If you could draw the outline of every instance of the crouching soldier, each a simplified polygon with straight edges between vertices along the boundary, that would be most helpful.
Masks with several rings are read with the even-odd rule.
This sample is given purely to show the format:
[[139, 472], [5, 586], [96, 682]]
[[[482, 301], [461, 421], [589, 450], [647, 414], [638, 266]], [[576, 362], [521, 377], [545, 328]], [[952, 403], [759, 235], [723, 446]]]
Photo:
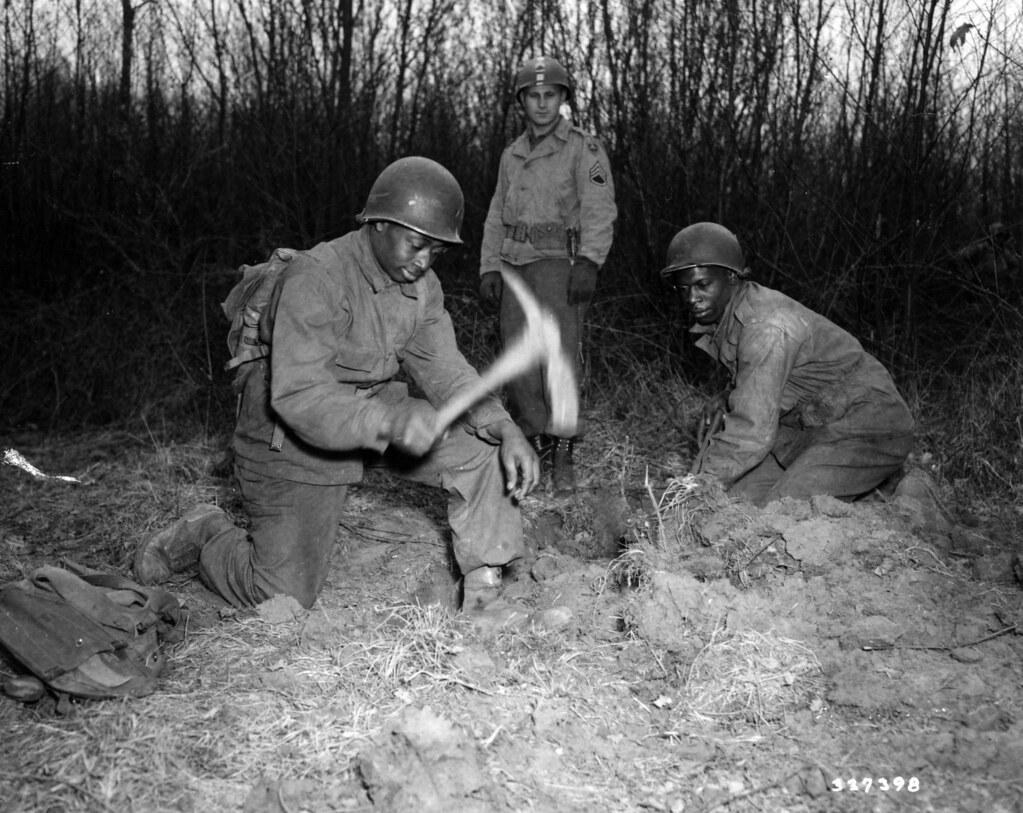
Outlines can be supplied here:
[[705, 419], [713, 430], [704, 438], [692, 473], [715, 475], [730, 493], [746, 497], [759, 506], [782, 497], [804, 498], [817, 494], [851, 499], [866, 494], [899, 470], [912, 448], [914, 422], [888, 371], [845, 330], [785, 295], [751, 281], [740, 244], [733, 233], [716, 223], [696, 223], [680, 231], [671, 241], [662, 275], [670, 280], [693, 318], [697, 346], [724, 365], [731, 375], [731, 387], [722, 406], [722, 420]]
[[[502, 568], [523, 555], [522, 523], [516, 500], [533, 490], [539, 479], [539, 460], [518, 427], [493, 396], [477, 404], [454, 429], [438, 438], [435, 408], [479, 379], [458, 349], [433, 264], [449, 245], [459, 245], [464, 198], [456, 179], [443, 166], [423, 157], [408, 157], [389, 165], [374, 182], [357, 230], [294, 255], [280, 276], [267, 309], [271, 337], [268, 356], [250, 364], [238, 382], [240, 402], [234, 438], [235, 471], [250, 522], [248, 532], [236, 526], [220, 508], [203, 504], [142, 543], [135, 556], [135, 576], [145, 584], [159, 582], [198, 563], [201, 581], [237, 608], [251, 606], [279, 594], [292, 596], [307, 608], [314, 603], [324, 583], [348, 486], [361, 480], [365, 466], [383, 462], [406, 478], [446, 488], [455, 559], [464, 576], [464, 610], [485, 614], [498, 605]], [[410, 397], [405, 384], [392, 380], [403, 369], [425, 394], [425, 400]]]

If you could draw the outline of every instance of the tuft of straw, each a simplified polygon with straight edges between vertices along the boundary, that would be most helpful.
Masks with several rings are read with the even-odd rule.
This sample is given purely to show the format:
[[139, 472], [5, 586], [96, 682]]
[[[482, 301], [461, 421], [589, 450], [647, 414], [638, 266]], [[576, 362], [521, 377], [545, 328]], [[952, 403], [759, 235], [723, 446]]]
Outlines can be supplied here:
[[706, 721], [736, 720], [752, 723], [758, 727], [779, 719], [784, 710], [807, 706], [811, 695], [820, 693], [822, 666], [813, 651], [803, 642], [773, 634], [749, 630], [725, 634], [717, 630], [695, 659], [690, 668], [686, 684], [686, 709], [694, 718]]

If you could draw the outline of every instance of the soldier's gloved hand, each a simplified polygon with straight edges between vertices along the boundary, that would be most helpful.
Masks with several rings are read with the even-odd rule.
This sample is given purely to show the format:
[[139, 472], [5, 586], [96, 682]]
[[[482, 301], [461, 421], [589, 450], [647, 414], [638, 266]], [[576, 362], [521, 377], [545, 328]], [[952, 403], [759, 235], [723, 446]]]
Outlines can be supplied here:
[[485, 305], [494, 308], [499, 307], [503, 289], [503, 281], [500, 273], [495, 271], [491, 271], [483, 274], [480, 280], [480, 296]]
[[585, 257], [577, 257], [573, 264], [570, 273], [567, 298], [568, 305], [589, 304], [595, 292], [597, 283], [598, 267], [594, 262]]
[[720, 429], [721, 421], [727, 410], [727, 402], [728, 392], [724, 391], [707, 400], [703, 406], [697, 426], [696, 436], [698, 448], [703, 448], [713, 434]]
[[425, 454], [431, 449], [438, 437], [436, 429], [437, 413], [431, 405], [423, 400], [411, 398], [393, 406], [391, 414], [381, 429], [381, 435], [388, 443], [388, 447], [394, 447], [403, 452], [417, 457]]

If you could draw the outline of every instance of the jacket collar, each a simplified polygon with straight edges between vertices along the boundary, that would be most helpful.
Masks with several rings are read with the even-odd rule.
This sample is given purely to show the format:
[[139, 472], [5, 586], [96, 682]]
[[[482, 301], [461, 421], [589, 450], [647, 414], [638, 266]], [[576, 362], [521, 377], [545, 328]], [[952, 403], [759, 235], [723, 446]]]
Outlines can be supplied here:
[[402, 294], [410, 298], [417, 299], [419, 294], [420, 285], [424, 282], [426, 275], [415, 283], [400, 283], [392, 279], [383, 269], [376, 258], [370, 239], [371, 222], [362, 226], [355, 235], [355, 250], [358, 268], [360, 272], [375, 295], [389, 286], [398, 286]]
[[512, 154], [521, 158], [535, 158], [558, 152], [567, 141], [572, 127], [571, 123], [561, 115], [555, 128], [532, 150], [530, 148], [528, 130], [524, 131], [512, 144]]
[[747, 280], [742, 280], [734, 292], [719, 322], [708, 325], [695, 324], [689, 329], [690, 333], [706, 336], [710, 339], [716, 337], [721, 330], [725, 330], [725, 326], [735, 321], [741, 324], [746, 324], [752, 313], [752, 306], [748, 301], [748, 296], [753, 283]]

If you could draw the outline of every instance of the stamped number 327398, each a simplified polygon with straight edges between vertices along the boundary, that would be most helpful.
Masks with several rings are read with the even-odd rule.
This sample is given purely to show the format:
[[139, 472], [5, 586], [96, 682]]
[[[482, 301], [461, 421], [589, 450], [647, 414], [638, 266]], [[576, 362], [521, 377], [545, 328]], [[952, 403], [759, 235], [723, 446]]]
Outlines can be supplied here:
[[892, 778], [884, 777], [868, 777], [844, 779], [835, 777], [831, 782], [831, 792], [868, 792], [875, 790], [882, 792], [897, 792], [906, 791], [913, 794], [920, 790], [920, 781], [916, 776], [912, 776], [907, 779], [901, 776], [896, 776]]

